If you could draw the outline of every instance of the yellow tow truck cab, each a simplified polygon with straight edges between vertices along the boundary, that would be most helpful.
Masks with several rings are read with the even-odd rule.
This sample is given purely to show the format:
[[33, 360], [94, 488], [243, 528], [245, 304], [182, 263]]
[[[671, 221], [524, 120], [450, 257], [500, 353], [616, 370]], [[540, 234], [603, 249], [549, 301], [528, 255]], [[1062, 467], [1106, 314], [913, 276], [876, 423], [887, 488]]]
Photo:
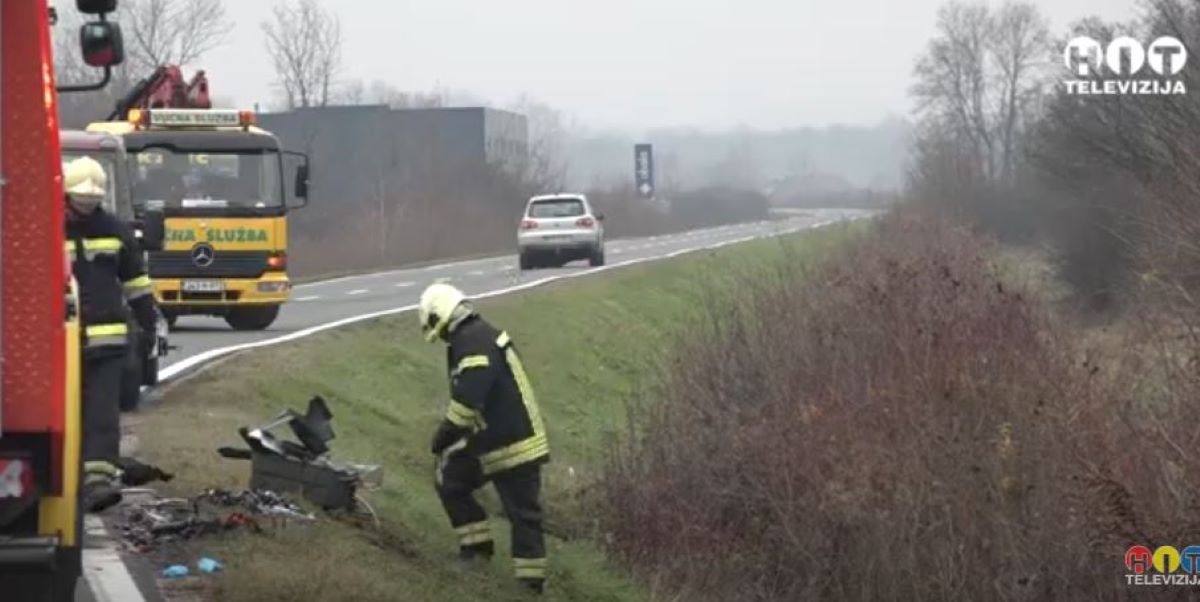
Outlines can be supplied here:
[[[291, 294], [291, 283], [287, 274], [288, 212], [306, 205], [308, 182], [308, 158], [304, 153], [282, 150], [275, 135], [255, 125], [255, 115], [249, 111], [218, 109], [131, 109], [125, 120], [89, 123], [86, 130], [121, 135], [129, 158], [128, 165], [135, 215], [149, 209], [162, 211], [166, 219], [163, 250], [149, 254], [149, 267], [157, 301], [170, 325], [181, 315], [209, 315], [223, 317], [235, 330], [267, 329]], [[297, 159], [289, 187], [284, 165]]]

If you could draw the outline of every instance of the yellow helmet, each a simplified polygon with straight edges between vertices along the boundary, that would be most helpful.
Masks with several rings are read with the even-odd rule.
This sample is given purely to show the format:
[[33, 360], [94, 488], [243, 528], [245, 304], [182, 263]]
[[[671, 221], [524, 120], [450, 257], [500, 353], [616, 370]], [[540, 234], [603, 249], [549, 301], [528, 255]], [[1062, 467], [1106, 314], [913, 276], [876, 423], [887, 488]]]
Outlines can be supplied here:
[[90, 157], [85, 156], [73, 160], [66, 167], [64, 171], [64, 190], [68, 195], [87, 197], [102, 197], [106, 194], [107, 180], [107, 175], [102, 165], [96, 160]]
[[423, 334], [427, 342], [432, 342], [445, 334], [453, 320], [461, 315], [460, 307], [470, 308], [465, 294], [457, 288], [444, 282], [436, 282], [425, 289], [420, 298], [418, 306], [418, 317]]

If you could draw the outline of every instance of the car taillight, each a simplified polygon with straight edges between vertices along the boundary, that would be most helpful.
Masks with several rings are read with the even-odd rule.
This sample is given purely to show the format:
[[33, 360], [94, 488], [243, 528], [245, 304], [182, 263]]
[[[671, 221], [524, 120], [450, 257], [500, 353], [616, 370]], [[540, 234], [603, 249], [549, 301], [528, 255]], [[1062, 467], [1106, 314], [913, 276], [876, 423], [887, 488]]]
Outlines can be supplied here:
[[592, 228], [594, 225], [594, 220], [590, 217], [584, 217], [576, 220], [576, 226], [584, 228]]
[[0, 501], [8, 499], [21, 499], [33, 494], [35, 490], [34, 483], [34, 473], [32, 463], [23, 459], [0, 458]]
[[533, 229], [537, 228], [537, 222], [532, 220], [522, 220], [520, 227], [523, 230]]
[[287, 268], [287, 257], [286, 253], [277, 253], [269, 256], [267, 262], [268, 268], [272, 270], [282, 270]]

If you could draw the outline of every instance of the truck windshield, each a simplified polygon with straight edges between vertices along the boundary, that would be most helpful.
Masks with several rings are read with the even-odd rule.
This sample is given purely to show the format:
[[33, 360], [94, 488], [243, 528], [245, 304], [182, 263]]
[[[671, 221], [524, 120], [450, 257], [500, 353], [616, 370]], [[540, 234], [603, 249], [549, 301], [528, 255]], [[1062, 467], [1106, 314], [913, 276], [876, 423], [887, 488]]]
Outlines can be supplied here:
[[114, 215], [119, 215], [117, 207], [117, 182], [115, 162], [110, 152], [104, 151], [88, 151], [64, 149], [62, 151], [62, 162], [64, 173], [69, 162], [85, 156], [89, 157], [99, 162], [104, 168], [107, 178], [106, 195], [102, 202], [103, 209]]
[[161, 209], [168, 214], [191, 213], [252, 213], [277, 211], [284, 207], [278, 153], [274, 151], [246, 152], [176, 152], [162, 148], [150, 148], [145, 150], [131, 153], [133, 201], [136, 209]]

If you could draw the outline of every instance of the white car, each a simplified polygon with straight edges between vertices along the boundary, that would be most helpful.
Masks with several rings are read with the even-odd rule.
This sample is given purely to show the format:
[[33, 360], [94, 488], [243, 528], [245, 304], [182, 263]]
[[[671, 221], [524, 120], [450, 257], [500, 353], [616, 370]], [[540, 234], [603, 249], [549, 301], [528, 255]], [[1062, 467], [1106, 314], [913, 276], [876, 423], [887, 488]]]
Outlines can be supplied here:
[[586, 258], [591, 266], [604, 266], [604, 239], [603, 214], [595, 211], [584, 194], [555, 194], [535, 196], [528, 201], [517, 235], [520, 269], [525, 270], [543, 266], [561, 266], [568, 262]]

